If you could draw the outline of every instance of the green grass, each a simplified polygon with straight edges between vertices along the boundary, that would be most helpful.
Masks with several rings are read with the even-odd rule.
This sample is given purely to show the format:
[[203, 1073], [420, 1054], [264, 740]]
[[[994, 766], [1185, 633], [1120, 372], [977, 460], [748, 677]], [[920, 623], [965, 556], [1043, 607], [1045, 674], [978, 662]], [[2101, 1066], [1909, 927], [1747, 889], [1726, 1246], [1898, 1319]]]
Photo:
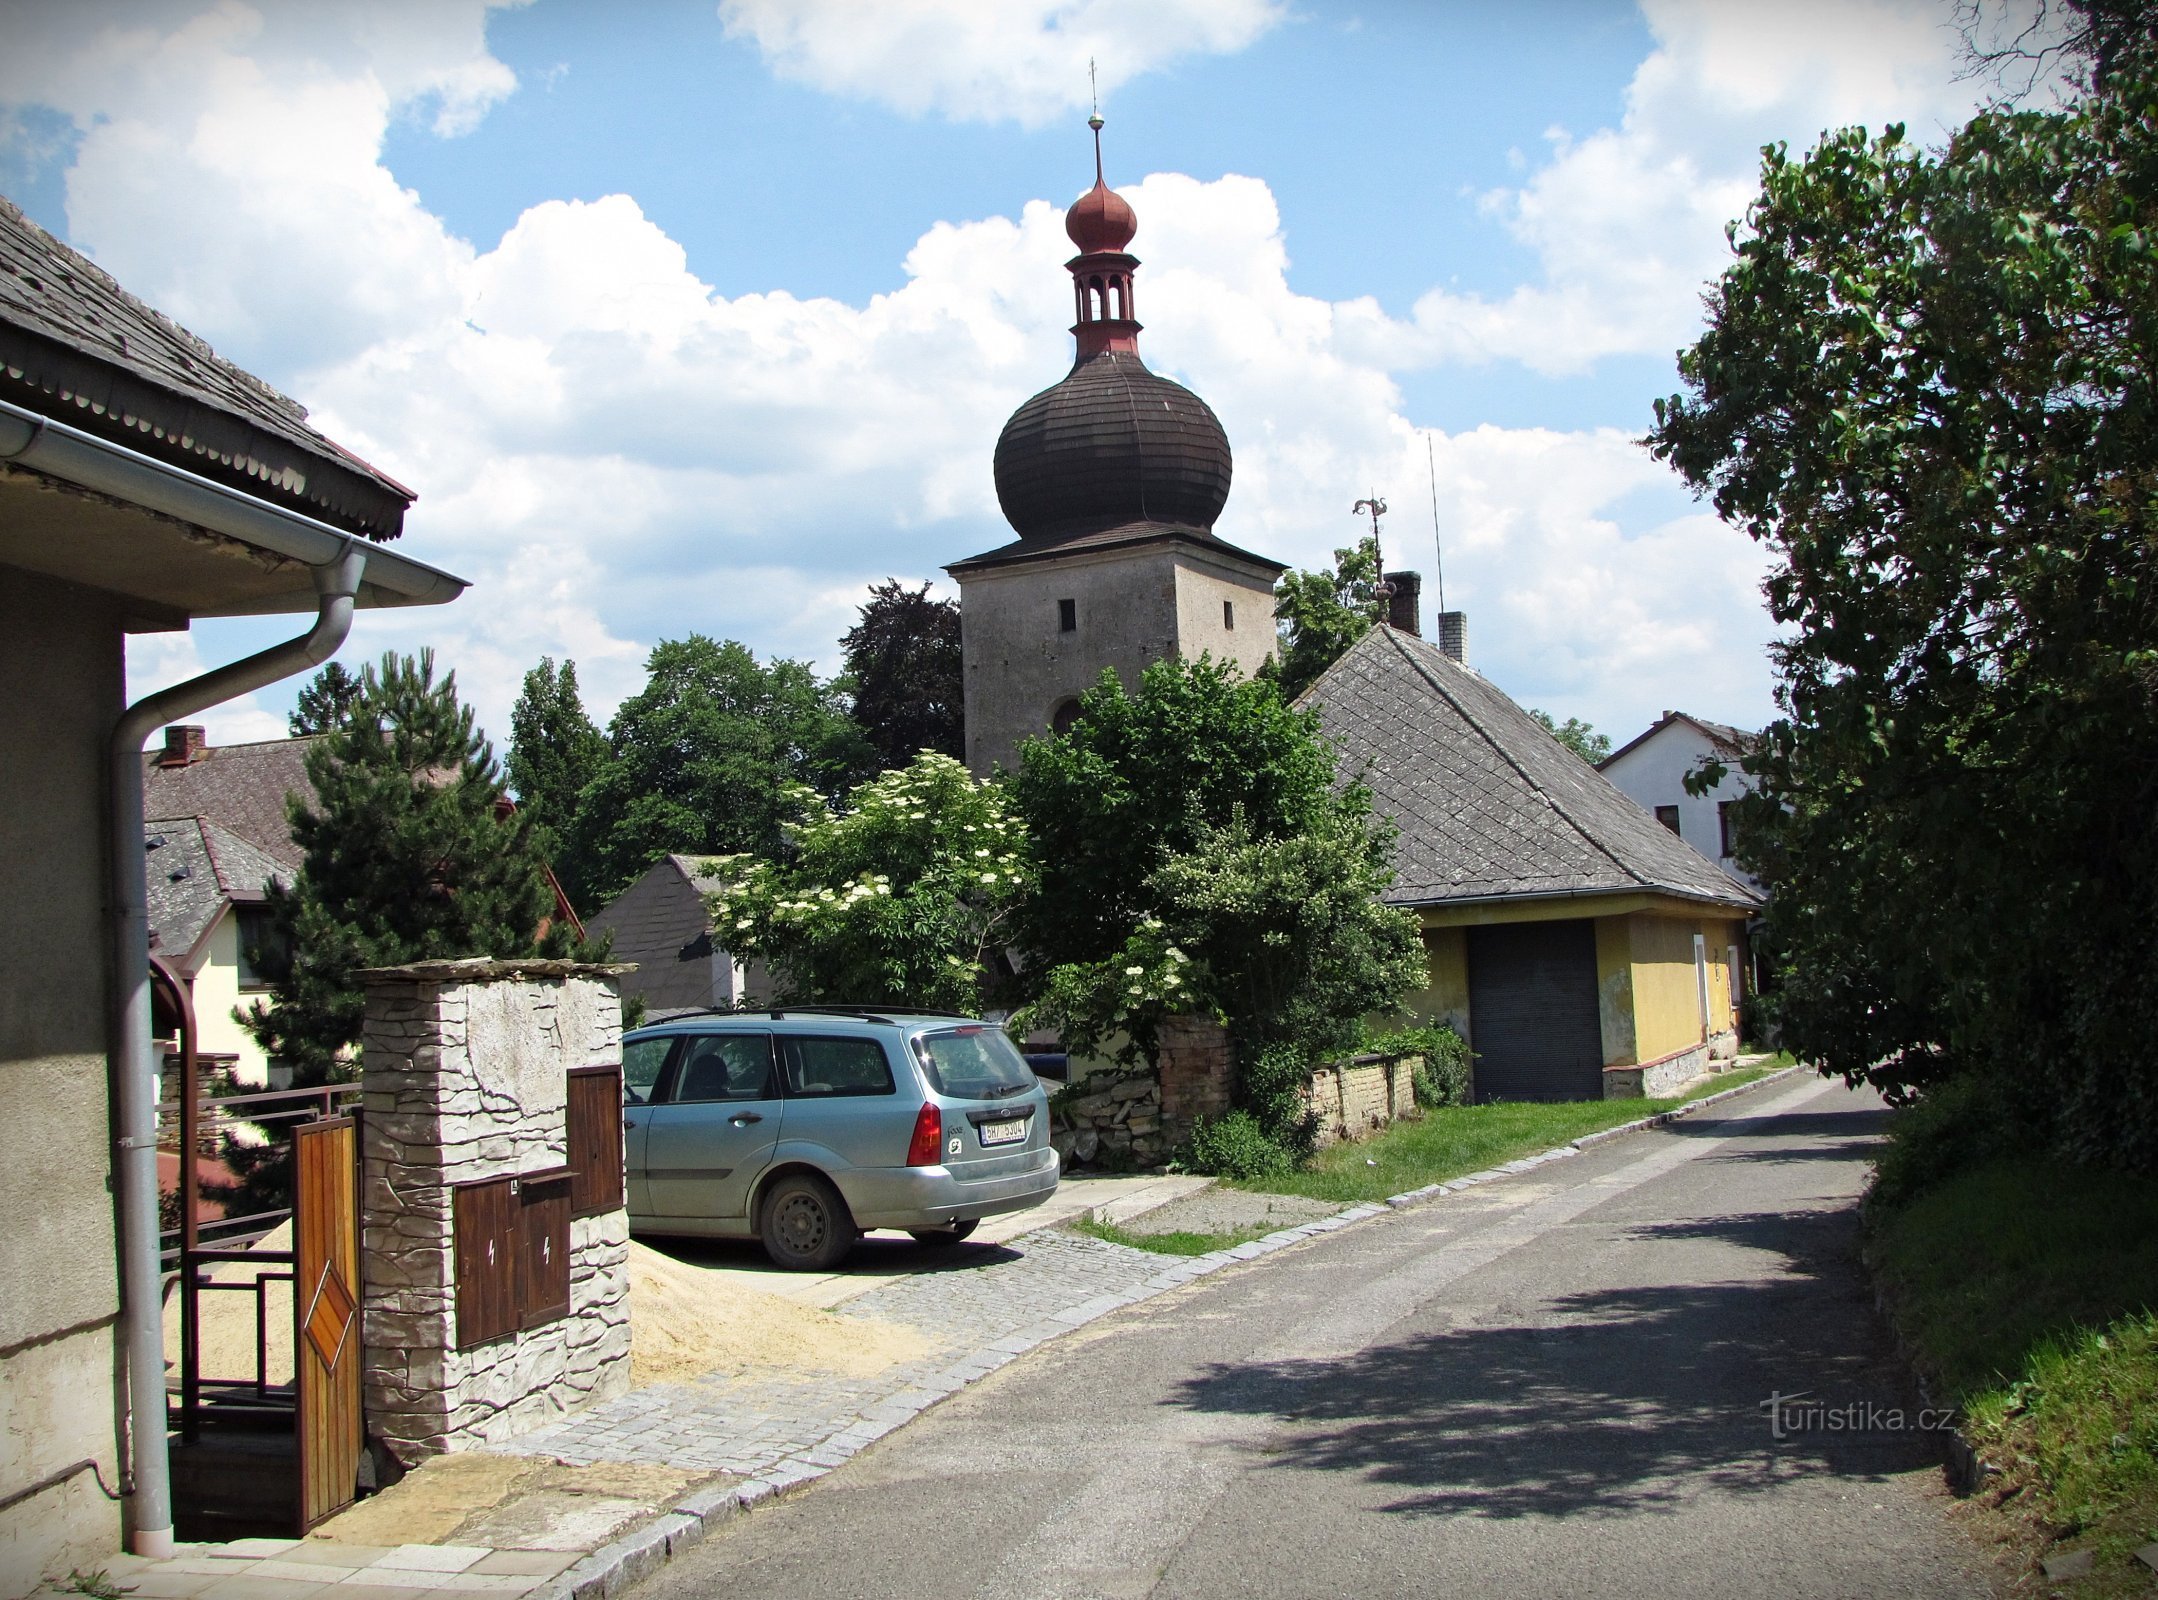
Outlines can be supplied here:
[[1071, 1223], [1072, 1230], [1112, 1243], [1168, 1255], [1199, 1256], [1234, 1247], [1265, 1235], [1268, 1229], [1250, 1228], [1221, 1233], [1182, 1231], [1159, 1233], [1140, 1233], [1112, 1224], [1082, 1218]]
[[1338, 1144], [1319, 1154], [1306, 1170], [1235, 1184], [1247, 1190], [1298, 1195], [1345, 1204], [1373, 1201], [1502, 1164], [1647, 1115], [1674, 1108], [1696, 1098], [1757, 1080], [1774, 1068], [1762, 1067], [1724, 1073], [1675, 1098], [1514, 1104], [1435, 1108], [1416, 1119], [1398, 1122], [1368, 1140]]
[[2084, 1596], [2149, 1593], [2149, 1573], [2132, 1562], [2132, 1551], [2158, 1539], [2158, 1316], [2158, 1183], [2148, 1177], [2076, 1168], [2054, 1161], [2020, 1158], [1981, 1161], [1891, 1209], [1869, 1207], [1872, 1254], [1899, 1329], [1943, 1398], [1962, 1403], [1980, 1455], [2002, 1471], [1984, 1496], [2003, 1521], [1999, 1535], [2032, 1557], [2089, 1547], [2098, 1553], [2094, 1572], [2067, 1591]]

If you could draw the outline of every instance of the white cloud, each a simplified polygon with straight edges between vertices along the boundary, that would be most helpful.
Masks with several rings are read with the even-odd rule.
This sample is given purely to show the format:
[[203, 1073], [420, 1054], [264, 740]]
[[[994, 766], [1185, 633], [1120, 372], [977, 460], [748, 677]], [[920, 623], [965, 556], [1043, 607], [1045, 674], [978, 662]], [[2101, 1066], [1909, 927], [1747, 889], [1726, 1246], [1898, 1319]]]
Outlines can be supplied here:
[[[407, 547], [476, 581], [452, 608], [366, 616], [346, 656], [433, 643], [498, 735], [523, 672], [543, 654], [573, 657], [598, 713], [636, 689], [650, 644], [694, 629], [829, 664], [868, 582], [919, 576], [1009, 537], [995, 507], [989, 457], [1004, 416], [1069, 363], [1061, 213], [1040, 201], [1009, 217], [927, 224], [888, 291], [857, 306], [783, 291], [718, 295], [630, 195], [542, 202], [493, 243], [459, 240], [380, 161], [385, 130], [401, 115], [455, 129], [511, 89], [485, 45], [480, 4], [388, 11], [356, 4], [131, 12], [131, 28], [56, 23], [0, 62], [0, 102], [59, 105], [83, 132], [66, 191], [71, 232], [126, 283], [312, 405], [326, 432], [420, 489]], [[1727, 6], [1657, 10], [1658, 50], [1637, 72], [1623, 127], [1555, 141], [1548, 161], [1490, 206], [1543, 260], [1542, 280], [1489, 302], [1434, 291], [1406, 323], [1295, 292], [1275, 196], [1260, 178], [1154, 175], [1131, 187], [1146, 264], [1137, 291], [1150, 361], [1198, 389], [1224, 417], [1238, 460], [1223, 536], [1308, 567], [1357, 534], [1349, 503], [1370, 487], [1393, 498], [1388, 551], [1429, 570], [1424, 449], [1391, 374], [1433, 359], [1510, 359], [1566, 371], [1610, 350], [1666, 349], [1689, 336], [1726, 219], [1750, 191], [1749, 141], [1794, 138], [1897, 94], [1951, 104], [1943, 68], [1923, 64], [1917, 23], [1844, 44], [1747, 34]], [[1741, 719], [1766, 711], [1759, 551], [1688, 504], [1665, 472], [1616, 431], [1480, 428], [1434, 437], [1450, 601], [1472, 612], [1472, 657], [1511, 693], [1624, 734], [1670, 704]], [[991, 7], [958, 6], [871, 25], [835, 84], [877, 53], [929, 51], [936, 16], [961, 78], [991, 70]], [[1028, 48], [970, 102], [987, 108], [1054, 77], [1054, 40]], [[151, 636], [134, 651], [135, 691], [193, 669], [193, 642]], [[1021, 15], [1044, 38], [1111, 26], [1125, 11], [1081, 6]], [[212, 719], [222, 735], [275, 733], [278, 719], [254, 705]], [[1271, 15], [1250, 7], [1215, 14], [1212, 49]], [[1171, 14], [1162, 39], [1202, 38], [1197, 11]]]
[[719, 13], [729, 35], [753, 40], [776, 74], [828, 92], [870, 100], [909, 114], [935, 113], [956, 121], [1011, 121], [1039, 127], [1089, 105], [1088, 64], [1093, 61], [1104, 98], [1119, 85], [1191, 54], [1234, 53], [1253, 42], [1288, 14], [1280, 0], [878, 0], [720, 0]]
[[1486, 194], [1483, 210], [1536, 255], [1541, 277], [1496, 297], [1438, 287], [1421, 296], [1406, 319], [1390, 318], [1370, 299], [1344, 307], [1344, 337], [1361, 358], [1397, 367], [1515, 360], [1550, 376], [1585, 372], [1604, 356], [1669, 353], [1698, 325], [1700, 288], [1728, 263], [1723, 231], [1757, 192], [1760, 146], [1780, 138], [1801, 152], [1831, 127], [1904, 121], [1915, 138], [1934, 139], [1969, 117], [1988, 87], [1962, 77], [1952, 11], [1930, 0], [1825, 0], [1798, 7], [1779, 0], [1643, 0], [1657, 44], [1630, 82], [1621, 124], [1578, 136], [1553, 128], [1548, 159], [1519, 187]]

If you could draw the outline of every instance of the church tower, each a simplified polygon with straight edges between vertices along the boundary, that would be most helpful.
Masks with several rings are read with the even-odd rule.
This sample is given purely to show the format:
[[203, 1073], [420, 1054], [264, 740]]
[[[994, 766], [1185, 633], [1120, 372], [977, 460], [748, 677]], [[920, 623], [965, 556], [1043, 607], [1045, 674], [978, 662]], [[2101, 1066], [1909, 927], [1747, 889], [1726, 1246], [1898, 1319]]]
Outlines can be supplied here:
[[1209, 653], [1254, 673], [1275, 649], [1273, 585], [1285, 566], [1220, 540], [1212, 531], [1229, 493], [1232, 463], [1228, 440], [1214, 412], [1195, 393], [1150, 372], [1139, 358], [1133, 284], [1139, 261], [1126, 250], [1138, 227], [1134, 210], [1102, 177], [1099, 116], [1093, 117], [1097, 183], [1067, 211], [1066, 230], [1079, 253], [1066, 264], [1075, 284], [1077, 360], [1067, 376], [1014, 411], [995, 446], [994, 473], [1000, 506], [1017, 536], [1012, 542], [947, 566], [961, 593], [967, 761], [977, 776], [1014, 763], [1021, 739], [1070, 726], [1080, 696], [1109, 667], [1131, 688], [1152, 659]]

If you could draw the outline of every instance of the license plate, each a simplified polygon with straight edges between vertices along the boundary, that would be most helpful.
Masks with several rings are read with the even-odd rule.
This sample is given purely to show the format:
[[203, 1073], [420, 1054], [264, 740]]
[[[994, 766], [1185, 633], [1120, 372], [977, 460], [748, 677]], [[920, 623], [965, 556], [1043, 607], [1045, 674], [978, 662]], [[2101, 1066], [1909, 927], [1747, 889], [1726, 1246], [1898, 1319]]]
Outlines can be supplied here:
[[982, 1124], [978, 1131], [980, 1144], [985, 1147], [1020, 1142], [1026, 1138], [1028, 1122], [1023, 1120]]

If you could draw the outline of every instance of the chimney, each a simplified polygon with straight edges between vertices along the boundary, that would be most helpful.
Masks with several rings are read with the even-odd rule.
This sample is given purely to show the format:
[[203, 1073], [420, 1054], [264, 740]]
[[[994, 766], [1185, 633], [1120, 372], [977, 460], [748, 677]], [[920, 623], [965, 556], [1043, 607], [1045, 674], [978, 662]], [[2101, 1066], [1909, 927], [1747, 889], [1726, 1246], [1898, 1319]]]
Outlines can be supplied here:
[[1385, 582], [1391, 586], [1392, 591], [1388, 598], [1388, 624], [1396, 629], [1414, 635], [1420, 635], [1420, 608], [1421, 578], [1419, 573], [1412, 571], [1398, 571], [1384, 574]]
[[1447, 611], [1439, 614], [1437, 620], [1439, 648], [1443, 654], [1458, 663], [1466, 666], [1466, 642], [1467, 628], [1465, 611]]
[[161, 768], [178, 768], [198, 762], [208, 754], [205, 727], [197, 725], [170, 725], [165, 730], [165, 743], [155, 763]]

